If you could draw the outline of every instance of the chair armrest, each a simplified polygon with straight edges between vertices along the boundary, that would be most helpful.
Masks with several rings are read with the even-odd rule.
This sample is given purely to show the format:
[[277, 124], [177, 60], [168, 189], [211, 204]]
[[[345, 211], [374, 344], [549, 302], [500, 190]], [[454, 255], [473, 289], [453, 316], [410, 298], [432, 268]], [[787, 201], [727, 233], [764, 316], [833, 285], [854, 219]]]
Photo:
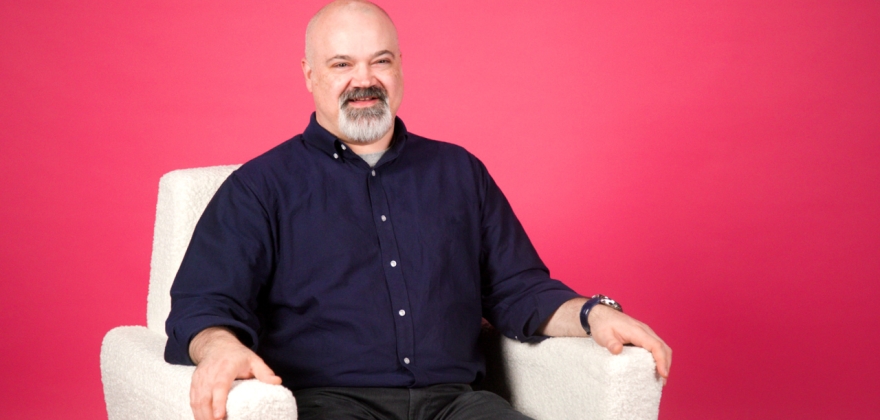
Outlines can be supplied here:
[[[168, 364], [162, 359], [166, 337], [141, 326], [115, 327], [104, 338], [101, 350], [101, 370], [108, 415], [110, 420], [133, 419], [193, 419], [189, 401], [189, 390], [194, 367]], [[295, 420], [297, 411], [295, 400], [291, 392], [283, 386], [266, 384], [255, 380], [235, 381], [228, 397], [227, 406], [228, 420]]]
[[590, 419], [614, 420], [631, 419], [657, 419], [663, 382], [655, 371], [655, 363], [650, 353], [642, 348], [626, 346], [620, 355], [614, 355], [588, 338], [551, 338], [536, 344], [526, 344], [501, 336], [500, 350], [502, 362], [512, 405], [522, 412], [539, 420]]

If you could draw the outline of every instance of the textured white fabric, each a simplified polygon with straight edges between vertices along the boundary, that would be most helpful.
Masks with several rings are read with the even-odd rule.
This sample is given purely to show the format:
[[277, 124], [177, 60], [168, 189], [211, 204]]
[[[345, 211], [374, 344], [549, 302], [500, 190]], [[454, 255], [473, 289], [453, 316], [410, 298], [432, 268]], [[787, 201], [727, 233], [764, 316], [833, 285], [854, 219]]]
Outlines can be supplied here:
[[654, 419], [658, 417], [662, 382], [655, 372], [655, 364], [650, 353], [642, 348], [625, 347], [621, 355], [613, 355], [591, 339], [579, 338], [550, 338], [538, 344], [527, 344], [502, 338], [501, 354], [510, 391], [512, 405], [522, 412], [537, 419], [570, 420], [581, 419]]
[[[172, 171], [161, 178], [152, 254], [146, 327], [117, 327], [105, 336], [101, 352], [102, 380], [110, 419], [192, 419], [189, 403], [189, 387], [193, 368], [166, 364], [162, 358], [165, 341], [164, 324], [170, 309], [169, 290], [198, 219], [218, 187], [238, 165]], [[662, 385], [655, 375], [653, 358], [646, 350], [627, 347], [622, 354], [615, 356], [589, 339], [553, 338], [536, 345], [519, 343], [503, 337], [485, 356], [499, 366], [498, 371], [490, 374], [487, 383], [500, 379], [500, 386], [487, 388], [510, 398], [514, 407], [539, 420], [592, 419], [657, 419]], [[287, 388], [250, 381], [236, 381], [227, 405], [230, 420], [243, 419], [296, 419], [295, 400]]]
[[161, 177], [159, 184], [159, 195], [154, 233], [147, 315], [147, 326], [152, 330], [165, 335], [164, 324], [170, 311], [170, 298], [169, 291], [197, 222], [211, 198], [222, 183], [239, 165], [229, 165], [201, 168], [196, 168], [172, 171]]
[[[116, 327], [106, 335], [102, 344], [101, 357], [102, 378], [109, 419], [113, 420], [132, 419], [193, 419], [189, 403], [189, 388], [194, 367], [172, 365], [164, 362], [163, 353], [166, 337], [141, 326]], [[291, 392], [282, 386], [265, 384], [256, 380], [235, 381], [227, 402], [228, 420], [296, 420], [296, 404]]]

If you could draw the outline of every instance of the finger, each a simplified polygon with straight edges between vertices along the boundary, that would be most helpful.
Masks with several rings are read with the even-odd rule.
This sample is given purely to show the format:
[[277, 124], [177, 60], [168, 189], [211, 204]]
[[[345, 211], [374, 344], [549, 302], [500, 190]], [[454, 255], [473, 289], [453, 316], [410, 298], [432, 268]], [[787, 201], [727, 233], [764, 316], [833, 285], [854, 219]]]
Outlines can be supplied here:
[[212, 414], [214, 419], [223, 419], [226, 415], [226, 404], [229, 388], [222, 385], [214, 387], [212, 395], [213, 396], [212, 403]]
[[668, 348], [662, 340], [642, 328], [635, 328], [632, 335], [628, 341], [651, 352], [656, 364], [658, 374], [664, 378], [668, 378], [669, 362], [669, 357], [664, 347]]
[[664, 358], [666, 361], [666, 369], [664, 378], [669, 378], [669, 370], [672, 366], [672, 349], [665, 341], [646, 324], [641, 324], [650, 334], [660, 342], [660, 346], [663, 353], [665, 357]]
[[611, 353], [616, 355], [621, 353], [623, 349], [623, 342], [616, 338], [612, 338], [607, 344], [606, 342], [606, 347]]
[[207, 388], [202, 383], [196, 375], [194, 376], [190, 394], [190, 402], [194, 417], [197, 420], [209, 420], [213, 419], [213, 416], [211, 408], [211, 393], [207, 392]]
[[655, 360], [657, 367], [658, 372], [662, 378], [668, 378], [669, 374], [668, 361], [666, 355], [661, 346], [657, 346], [651, 350], [651, 352]]
[[667, 345], [666, 345], [664, 341], [664, 350], [667, 356], [666, 373], [667, 377], [669, 376], [671, 367], [672, 357], [672, 348]]
[[[658, 337], [659, 345], [656, 349], [652, 349], [652, 354], [654, 357], [658, 368], [658, 372], [664, 379], [669, 377], [671, 365], [672, 354], [672, 350], [663, 340]], [[661, 355], [658, 357], [658, 353]]]
[[254, 377], [260, 381], [268, 384], [277, 385], [281, 385], [281, 378], [274, 374], [271, 368], [269, 368], [261, 359], [257, 358], [251, 362], [251, 369]]

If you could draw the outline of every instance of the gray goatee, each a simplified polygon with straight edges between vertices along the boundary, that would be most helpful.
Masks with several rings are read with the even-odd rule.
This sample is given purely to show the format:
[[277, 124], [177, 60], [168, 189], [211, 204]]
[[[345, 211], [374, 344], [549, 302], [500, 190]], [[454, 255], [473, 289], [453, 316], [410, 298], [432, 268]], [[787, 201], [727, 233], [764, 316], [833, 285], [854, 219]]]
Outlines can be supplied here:
[[[353, 88], [348, 90], [341, 95], [339, 101], [339, 108], [338, 125], [342, 134], [352, 141], [360, 143], [370, 143], [379, 139], [392, 128], [393, 122], [387, 102], [387, 93], [384, 88], [377, 86], [372, 86], [365, 88]], [[365, 108], [354, 108], [349, 106], [350, 100], [365, 99], [375, 98], [379, 101], [375, 105]]]

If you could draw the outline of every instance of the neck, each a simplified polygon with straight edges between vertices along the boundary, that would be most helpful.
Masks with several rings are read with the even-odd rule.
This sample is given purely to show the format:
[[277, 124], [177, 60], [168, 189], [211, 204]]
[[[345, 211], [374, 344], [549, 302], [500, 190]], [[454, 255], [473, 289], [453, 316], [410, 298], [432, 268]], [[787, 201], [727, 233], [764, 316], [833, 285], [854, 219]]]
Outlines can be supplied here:
[[[356, 154], [365, 154], [383, 151], [389, 148], [394, 132], [394, 123], [390, 130], [378, 139], [368, 143], [358, 142], [351, 141], [340, 133], [337, 127], [326, 122], [319, 112], [316, 116], [317, 123], [327, 130], [341, 141]], [[394, 115], [391, 120], [395, 120]]]
[[356, 154], [365, 154], [374, 153], [386, 150], [389, 148], [393, 135], [394, 129], [393, 128], [380, 138], [370, 143], [354, 142], [338, 135], [336, 136]]

